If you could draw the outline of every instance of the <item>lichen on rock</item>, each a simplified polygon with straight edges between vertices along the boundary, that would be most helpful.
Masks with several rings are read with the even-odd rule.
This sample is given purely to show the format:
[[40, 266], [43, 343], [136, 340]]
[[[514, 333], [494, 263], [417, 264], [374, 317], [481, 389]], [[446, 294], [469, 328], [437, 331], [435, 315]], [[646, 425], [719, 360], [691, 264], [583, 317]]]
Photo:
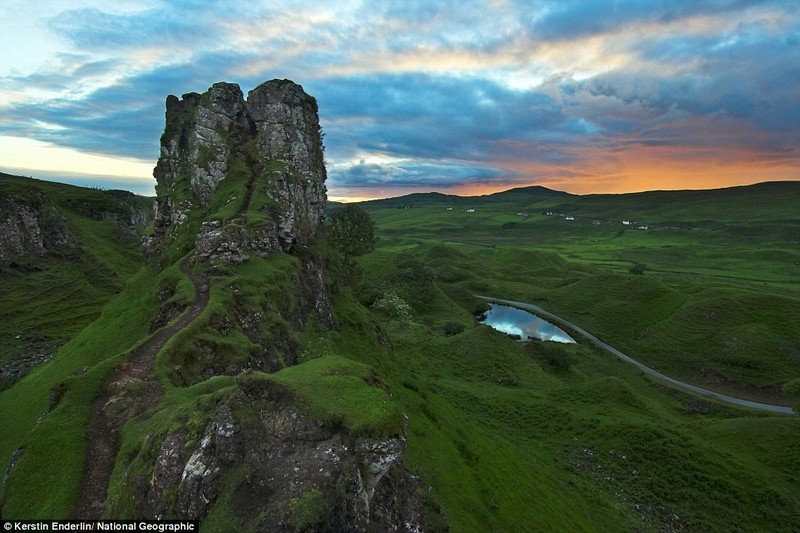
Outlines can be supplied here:
[[[252, 248], [259, 255], [291, 250], [309, 245], [316, 236], [323, 221], [326, 196], [325, 182], [326, 176], [316, 100], [304, 92], [301, 86], [287, 80], [271, 80], [249, 92], [246, 101], [238, 85], [224, 82], [216, 83], [204, 94], [188, 93], [181, 99], [169, 95], [166, 104], [166, 127], [161, 139], [161, 155], [154, 171], [157, 182], [158, 206], [153, 235], [146, 243], [151, 252], [187, 220], [186, 212], [199, 208], [214, 210], [214, 196], [226, 181], [236, 181], [240, 197], [226, 199], [238, 203], [239, 209], [221, 215], [223, 225], [233, 221], [246, 226], [254, 217], [250, 204], [254, 195], [264, 195], [270, 204], [261, 208], [258, 218], [271, 220], [272, 239], [248, 239], [241, 234], [238, 249]], [[203, 255], [197, 259], [243, 260], [240, 254], [229, 254], [227, 249], [217, 254]], [[277, 247], [263, 246], [264, 242], [277, 243]]]
[[223, 506], [244, 524], [261, 531], [312, 530], [348, 531], [423, 531], [424, 521], [419, 491], [422, 481], [397, 465], [405, 447], [405, 435], [380, 438], [354, 435], [309, 416], [285, 390], [269, 387], [260, 392], [245, 388], [227, 403], [220, 404], [209, 418], [200, 436], [194, 442], [185, 430], [171, 433], [163, 438], [148, 481], [140, 484], [133, 494], [137, 511], [146, 518], [157, 519], [170, 515], [185, 519], [202, 519], [216, 506]]
[[30, 256], [44, 256], [50, 253], [61, 253], [70, 249], [74, 244], [74, 239], [70, 236], [65, 218], [46, 196], [39, 192], [26, 197], [8, 196], [0, 196], [0, 264], [6, 263], [15, 258]]

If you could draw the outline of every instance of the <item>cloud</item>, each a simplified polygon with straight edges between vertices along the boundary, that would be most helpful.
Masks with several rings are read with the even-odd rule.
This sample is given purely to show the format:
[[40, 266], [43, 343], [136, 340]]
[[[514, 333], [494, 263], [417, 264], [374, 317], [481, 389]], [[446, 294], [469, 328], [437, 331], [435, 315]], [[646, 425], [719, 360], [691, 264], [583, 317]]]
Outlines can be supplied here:
[[490, 81], [459, 77], [401, 74], [336, 79], [328, 83], [313, 83], [319, 101], [330, 154], [336, 157], [350, 157], [364, 150], [384, 153], [399, 157], [431, 157], [435, 155], [450, 159], [475, 160], [486, 157], [493, 143], [511, 139], [534, 140], [562, 134], [558, 128], [570, 119], [550, 96], [540, 91], [520, 92], [511, 90]]
[[797, 9], [790, 2], [784, 1], [755, 2], [704, 0], [677, 3], [670, 0], [596, 0], [588, 3], [580, 0], [561, 0], [557, 2], [546, 2], [542, 10], [529, 10], [523, 18], [529, 31], [535, 38], [556, 41], [570, 40], [590, 36], [625, 33], [630, 28], [638, 29], [641, 35], [646, 36], [642, 29], [654, 27], [658, 28], [677, 27], [685, 34], [693, 24], [701, 23], [706, 34], [715, 35], [717, 28], [729, 18], [748, 18], [751, 13], [772, 9], [781, 11]]
[[228, 3], [222, 8], [218, 4], [194, 0], [163, 0], [155, 3], [148, 3], [141, 9], [134, 3], [129, 10], [103, 2], [100, 7], [92, 7], [64, 10], [49, 19], [48, 24], [51, 30], [85, 52], [99, 52], [105, 54], [151, 47], [166, 47], [178, 53], [188, 48], [202, 52], [225, 48], [225, 25], [232, 21], [247, 20], [254, 16], [272, 11], [255, 8], [248, 3]]
[[224, 7], [203, 1], [165, 0], [118, 4], [87, 0], [79, 2], [44, 3], [39, 10], [22, 3], [0, 10], [2, 20], [22, 20], [37, 30], [37, 39], [49, 37], [58, 45], [40, 47], [28, 66], [24, 49], [7, 59], [17, 66], [0, 72], [0, 135], [13, 135], [109, 156], [155, 161], [164, 118], [165, 96], [203, 90], [221, 79], [239, 83], [245, 92], [270, 78], [293, 78], [318, 99], [332, 186], [450, 187], [457, 183], [519, 183], [556, 178], [576, 182], [593, 178], [600, 168], [611, 182], [633, 167], [629, 155], [648, 150], [646, 160], [658, 167], [658, 157], [716, 160], [732, 159], [731, 152], [745, 153], [755, 162], [796, 160], [800, 136], [800, 68], [800, 7], [794, 0], [669, 2], [636, 0], [443, 2], [344, 1], [332, 3], [287, 1], [235, 3]]
[[332, 166], [329, 170], [329, 179], [333, 186], [373, 188], [377, 186], [392, 187], [426, 186], [447, 188], [472, 183], [490, 183], [500, 178], [508, 180], [513, 176], [509, 173], [500, 169], [477, 166], [455, 162], [399, 161], [391, 163], [367, 162], [362, 158], [358, 163]]

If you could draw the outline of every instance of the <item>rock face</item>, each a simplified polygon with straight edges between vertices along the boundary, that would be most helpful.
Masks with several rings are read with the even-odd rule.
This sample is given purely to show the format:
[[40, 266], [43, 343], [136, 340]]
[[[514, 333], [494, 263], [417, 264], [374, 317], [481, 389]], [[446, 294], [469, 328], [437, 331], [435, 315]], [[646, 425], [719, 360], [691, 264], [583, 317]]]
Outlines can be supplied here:
[[335, 327], [323, 259], [309, 249], [321, 231], [324, 220], [326, 174], [316, 100], [304, 92], [302, 87], [288, 80], [271, 80], [253, 89], [245, 100], [238, 85], [222, 82], [214, 84], [205, 94], [187, 93], [180, 99], [170, 95], [166, 101], [166, 127], [161, 139], [161, 154], [154, 171], [157, 182], [157, 206], [152, 235], [145, 239], [145, 250], [151, 258], [173, 253], [172, 261], [190, 251], [195, 262], [221, 261], [240, 264], [255, 256], [267, 258], [282, 252], [291, 253], [301, 258], [305, 281], [297, 290], [308, 299], [306, 306], [327, 327]]
[[[192, 440], [182, 431], [168, 434], [162, 441], [149, 478], [133, 479], [136, 510], [143, 518], [160, 519], [171, 514], [183, 519], [201, 519], [217, 504], [225, 505], [246, 528], [259, 531], [424, 531], [423, 504], [417, 492], [423, 487], [420, 480], [396, 465], [405, 447], [405, 436], [383, 438], [351, 437], [308, 417], [277, 389], [264, 394], [247, 391], [218, 407], [198, 438]], [[223, 480], [244, 463], [247, 467], [223, 495]], [[258, 413], [246, 415], [246, 421], [238, 422], [236, 413]]]
[[37, 180], [0, 173], [0, 266], [6, 265], [17, 259], [52, 256], [75, 257], [80, 253], [79, 233], [70, 226], [69, 218], [75, 216], [116, 224], [116, 239], [123, 243], [135, 243], [150, 220], [151, 207], [145, 207], [149, 201], [126, 191], [110, 190], [105, 191], [84, 189], [65, 185], [60, 187], [63, 194], [59, 196], [51, 195], [46, 188], [40, 188]]
[[24, 198], [9, 196], [0, 198], [0, 264], [5, 264], [14, 259], [26, 256], [44, 256], [50, 253], [62, 253], [69, 250], [73, 242], [68, 232], [65, 218], [41, 192], [30, 197]]
[[271, 80], [250, 91], [246, 101], [238, 85], [224, 82], [216, 83], [205, 94], [187, 93], [180, 100], [171, 94], [166, 101], [166, 128], [161, 140], [161, 154], [153, 174], [157, 180], [158, 204], [153, 235], [146, 244], [151, 252], [187, 220], [188, 212], [197, 207], [210, 208], [215, 194], [225, 179], [245, 183], [244, 198], [227, 198], [239, 206], [235, 213], [227, 213], [225, 222], [242, 226], [253, 215], [250, 204], [254, 196], [265, 195], [268, 200], [260, 209], [260, 225], [247, 223], [247, 231], [219, 240], [224, 227], [203, 228], [197, 238], [198, 260], [217, 258], [240, 263], [251, 253], [264, 257], [308, 245], [316, 235], [324, 216], [326, 175], [316, 101], [298, 85], [288, 80]]

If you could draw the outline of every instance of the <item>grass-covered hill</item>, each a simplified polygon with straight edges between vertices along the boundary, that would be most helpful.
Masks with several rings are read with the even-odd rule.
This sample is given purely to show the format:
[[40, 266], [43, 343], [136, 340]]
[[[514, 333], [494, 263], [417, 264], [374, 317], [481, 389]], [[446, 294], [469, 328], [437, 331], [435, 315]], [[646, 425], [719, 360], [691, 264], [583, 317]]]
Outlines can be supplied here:
[[[780, 399], [781, 385], [800, 374], [800, 332], [797, 325], [800, 270], [800, 219], [795, 212], [800, 198], [800, 182], [780, 182], [712, 191], [661, 191], [635, 194], [576, 196], [522, 189], [487, 196], [458, 199], [459, 207], [438, 204], [439, 195], [432, 195], [433, 205], [424, 196], [363, 204], [376, 219], [385, 247], [407, 247], [415, 243], [443, 243], [466, 255], [439, 265], [443, 279], [454, 279], [474, 290], [503, 298], [540, 302], [623, 349], [639, 355], [648, 364], [679, 377], [760, 398]], [[531, 263], [526, 254], [533, 251], [548, 258], [539, 265]], [[540, 272], [533, 276], [527, 268], [540, 267]]]
[[[0, 456], [9, 474], [0, 489], [3, 518], [60, 518], [75, 513], [97, 399], [112, 401], [122, 425], [107, 492], [106, 516], [126, 518], [157, 511], [172, 519], [213, 495], [201, 523], [204, 531], [263, 530], [279, 515], [286, 531], [341, 530], [351, 526], [337, 506], [353, 479], [342, 473], [362, 459], [344, 454], [355, 443], [384, 444], [406, 435], [405, 451], [380, 488], [417, 502], [428, 531], [795, 531], [800, 529], [800, 418], [726, 406], [667, 387], [587, 343], [520, 342], [478, 323], [473, 314], [485, 307], [472, 293], [536, 303], [557, 313], [664, 372], [736, 395], [789, 404], [781, 386], [798, 376], [798, 287], [787, 265], [799, 258], [787, 239], [799, 224], [784, 203], [782, 218], [762, 209], [753, 215], [766, 230], [736, 216], [706, 224], [703, 214], [674, 230], [639, 230], [620, 223], [628, 217], [658, 226], [658, 220], [680, 222], [686, 215], [662, 205], [658, 219], [627, 212], [637, 204], [628, 197], [579, 197], [536, 189], [470, 199], [415, 197], [365, 205], [377, 223], [378, 246], [352, 269], [321, 239], [307, 249], [234, 263], [215, 260], [186, 267], [203, 220], [214, 220], [241, 233], [264, 224], [263, 213], [229, 206], [251, 189], [257, 206], [259, 191], [245, 175], [226, 182], [206, 206], [189, 214], [184, 233], [176, 232], [166, 265], [132, 256], [124, 290], [111, 298], [99, 317], [70, 339], [54, 358], [0, 394]], [[305, 310], [309, 300], [303, 265], [313, 253], [325, 261], [336, 328], [328, 328]], [[171, 453], [180, 458], [218, 461], [224, 472], [213, 493], [169, 484]], [[264, 483], [278, 475], [300, 480], [293, 489]], [[135, 374], [149, 347], [154, 349], [150, 373]], [[567, 222], [567, 205], [588, 210]], [[176, 332], [160, 344], [151, 340], [172, 326]], [[617, 220], [596, 225], [603, 202], [610, 202], [603, 220]], [[274, 449], [285, 450], [282, 460], [267, 461]], [[397, 476], [400, 465], [416, 477]], [[713, 207], [714, 191], [701, 201]], [[644, 263], [641, 276], [628, 270]]]
[[[486, 196], [465, 198], [419, 195], [361, 204], [376, 219], [380, 247], [362, 261], [366, 280], [361, 293], [368, 303], [393, 290], [415, 307], [413, 323], [394, 327], [396, 357], [407, 376], [403, 386], [424, 413], [408, 448], [425, 450], [414, 458], [448, 488], [442, 507], [475, 505], [459, 527], [469, 531], [487, 523], [501, 529], [526, 524], [530, 529], [597, 530], [791, 530], [799, 524], [797, 454], [792, 442], [800, 436], [798, 417], [773, 416], [720, 405], [669, 388], [583, 341], [576, 348], [539, 342], [520, 345], [477, 327], [465, 311], [472, 293], [530, 302], [560, 315], [643, 362], [672, 377], [735, 396], [788, 405], [798, 402], [784, 388], [800, 375], [800, 253], [797, 244], [800, 239], [800, 182], [785, 182], [710, 191], [661, 191], [636, 194], [578, 196], [522, 189]], [[449, 437], [467, 472], [433, 466], [459, 462], [442, 455]], [[517, 522], [504, 522], [520, 511], [526, 515]]]
[[0, 308], [0, 367], [3, 371], [0, 388], [7, 386], [55, 351], [99, 316], [104, 305], [125, 286], [127, 279], [142, 266], [140, 241], [152, 216], [153, 200], [124, 191], [89, 189], [0, 173], [0, 293], [2, 297]]

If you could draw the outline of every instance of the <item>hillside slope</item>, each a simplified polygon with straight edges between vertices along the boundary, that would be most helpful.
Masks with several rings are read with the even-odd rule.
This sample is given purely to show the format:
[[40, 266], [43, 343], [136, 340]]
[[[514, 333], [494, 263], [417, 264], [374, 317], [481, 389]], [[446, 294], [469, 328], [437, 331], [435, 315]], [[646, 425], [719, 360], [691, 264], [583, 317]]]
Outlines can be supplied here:
[[166, 126], [156, 171], [158, 206], [152, 232], [146, 240], [147, 261], [97, 319], [61, 349], [57, 357], [0, 394], [0, 420], [5, 430], [0, 437], [0, 456], [10, 458], [2, 488], [3, 518], [185, 518], [202, 520], [204, 530], [385, 530], [422, 527], [439, 514], [420, 480], [402, 466], [406, 422], [383, 379], [372, 365], [350, 360], [352, 349], [386, 355], [372, 318], [337, 280], [340, 257], [328, 247], [323, 234], [325, 169], [315, 100], [289, 80], [274, 80], [255, 88], [245, 100], [238, 86], [219, 82], [204, 93], [167, 98]]
[[[568, 221], [557, 205], [605, 211], [613, 219], [637, 204], [625, 198], [591, 199], [533, 189], [472, 199], [426, 196], [369, 206], [381, 238], [376, 250], [357, 259], [344, 257], [325, 239], [325, 177], [316, 101], [291, 81], [273, 79], [244, 96], [234, 84], [217, 83], [204, 93], [169, 97], [157, 175], [158, 208], [142, 265], [96, 319], [63, 346], [56, 357], [0, 393], [0, 451], [6, 474], [0, 486], [2, 518], [187, 518], [200, 520], [202, 531], [798, 531], [800, 417], [767, 414], [721, 405], [665, 386], [588, 344], [522, 343], [475, 320], [485, 306], [472, 292], [532, 302], [555, 311], [653, 365], [715, 381], [714, 385], [788, 402], [780, 388], [797, 371], [797, 283], [785, 269], [798, 255], [787, 244], [797, 219], [778, 201], [774, 223], [752, 240], [756, 226], [737, 215], [732, 223], [692, 219], [685, 229], [653, 232], [593, 221], [594, 214]], [[677, 203], [666, 202], [659, 216], [682, 219], [700, 208], [678, 214]], [[714, 193], [697, 201], [714, 206]], [[774, 216], [758, 209], [753, 219]], [[646, 261], [641, 274], [629, 270]]]
[[6, 387], [54, 354], [61, 345], [98, 317], [102, 308], [142, 264], [140, 241], [152, 216], [153, 201], [124, 191], [93, 190], [4, 174], [0, 174], [0, 291], [3, 295], [0, 318], [0, 386]]

